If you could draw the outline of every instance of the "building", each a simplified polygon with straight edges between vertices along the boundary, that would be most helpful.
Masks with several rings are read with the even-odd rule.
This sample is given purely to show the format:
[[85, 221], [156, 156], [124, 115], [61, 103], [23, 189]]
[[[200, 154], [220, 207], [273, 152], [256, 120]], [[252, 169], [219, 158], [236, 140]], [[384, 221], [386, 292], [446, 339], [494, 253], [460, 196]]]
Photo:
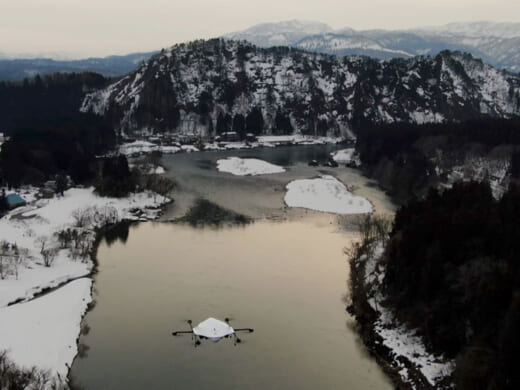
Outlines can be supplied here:
[[7, 194], [6, 199], [9, 209], [13, 209], [21, 206], [25, 206], [27, 203], [21, 196], [15, 193], [11, 193], [13, 194]]

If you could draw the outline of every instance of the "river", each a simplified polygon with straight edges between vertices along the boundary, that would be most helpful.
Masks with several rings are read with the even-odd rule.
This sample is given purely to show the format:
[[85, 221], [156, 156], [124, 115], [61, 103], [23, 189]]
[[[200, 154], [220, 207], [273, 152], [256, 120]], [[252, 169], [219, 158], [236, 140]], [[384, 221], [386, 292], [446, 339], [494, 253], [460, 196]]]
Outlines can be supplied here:
[[[298, 209], [289, 209], [283, 205], [284, 186], [292, 179], [312, 177], [324, 173], [333, 174], [372, 202], [378, 212], [393, 212], [393, 205], [372, 183], [354, 170], [343, 168], [308, 167], [306, 163], [310, 158], [322, 159], [336, 147], [331, 145], [183, 154], [162, 157], [167, 174], [180, 184], [174, 195], [176, 202], [165, 212], [164, 220], [183, 214], [195, 198], [203, 196], [223, 206], [256, 218], [255, 222], [244, 227], [198, 228], [165, 222], [133, 225], [124, 241], [102, 242], [98, 250], [99, 271], [95, 276], [94, 307], [83, 320], [91, 331], [81, 336], [80, 343], [86, 347], [86, 355], [76, 358], [70, 374], [84, 389], [285, 389], [291, 387], [299, 389], [390, 389], [391, 385], [374, 360], [367, 355], [353, 327], [354, 321], [345, 310], [344, 296], [347, 292], [348, 262], [342, 250], [356, 239], [356, 233], [343, 228], [337, 216]], [[243, 342], [235, 346], [231, 340], [225, 339], [217, 343], [206, 341], [196, 348], [189, 335], [173, 337], [171, 331], [188, 328], [186, 320], [191, 319], [195, 324], [211, 316], [223, 319], [229, 317], [234, 327], [254, 327], [255, 333], [239, 335]], [[257, 177], [237, 177], [215, 171], [215, 160], [227, 156], [256, 157], [289, 167], [286, 173]]]

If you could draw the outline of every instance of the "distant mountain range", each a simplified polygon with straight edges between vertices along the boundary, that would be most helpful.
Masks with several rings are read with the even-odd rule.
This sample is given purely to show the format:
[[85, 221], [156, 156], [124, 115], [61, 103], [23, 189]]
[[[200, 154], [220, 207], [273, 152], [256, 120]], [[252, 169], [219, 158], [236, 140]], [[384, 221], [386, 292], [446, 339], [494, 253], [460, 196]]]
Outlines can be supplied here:
[[282, 46], [289, 46], [315, 52], [338, 55], [365, 55], [377, 58], [386, 59], [399, 57], [408, 58], [419, 55], [435, 55], [446, 49], [467, 52], [498, 68], [516, 72], [520, 72], [520, 23], [495, 23], [489, 22], [455, 23], [443, 26], [409, 30], [375, 30], [357, 31], [350, 28], [334, 30], [326, 24], [300, 21], [284, 21], [286, 22], [260, 24], [243, 31], [226, 34], [225, 39], [246, 40], [261, 47]]
[[0, 80], [17, 81], [28, 77], [32, 77], [38, 74], [43, 75], [61, 72], [71, 73], [72, 72], [84, 72], [86, 71], [99, 73], [105, 76], [118, 76], [126, 74], [134, 70], [141, 64], [158, 52], [150, 52], [148, 53], [135, 53], [127, 55], [117, 56], [112, 56], [101, 58], [91, 58], [79, 60], [57, 60], [45, 58], [23, 59], [11, 59], [5, 54], [0, 53]]
[[[520, 23], [495, 23], [489, 22], [455, 23], [443, 26], [406, 30], [373, 30], [359, 31], [349, 28], [335, 30], [323, 23], [293, 20], [276, 23], [259, 24], [243, 31], [226, 34], [223, 38], [235, 40], [246, 40], [260, 47], [287, 46], [314, 52], [337, 55], [364, 55], [382, 59], [399, 58], [409, 58], [419, 55], [429, 55], [434, 56], [444, 50], [467, 52], [493, 66], [513, 72], [520, 72]], [[65, 60], [34, 58], [14, 59], [4, 53], [0, 53], [0, 80], [19, 80], [39, 74], [47, 74], [59, 72], [77, 72], [90, 71], [99, 73], [105, 76], [121, 76], [133, 71], [142, 63], [159, 51], [145, 53], [135, 53], [127, 55], [77, 60]]]

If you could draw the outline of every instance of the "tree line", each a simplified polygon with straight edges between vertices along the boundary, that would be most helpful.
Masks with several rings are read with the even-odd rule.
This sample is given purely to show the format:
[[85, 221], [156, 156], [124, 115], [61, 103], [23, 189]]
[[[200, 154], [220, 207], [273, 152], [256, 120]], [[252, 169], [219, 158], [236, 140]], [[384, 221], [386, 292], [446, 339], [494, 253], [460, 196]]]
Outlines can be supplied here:
[[502, 156], [510, 161], [510, 172], [513, 177], [520, 178], [520, 119], [478, 118], [470, 121], [420, 124], [404, 123], [381, 124], [365, 123], [357, 129], [357, 142], [356, 146], [366, 173], [377, 179], [382, 187], [399, 202], [404, 202], [412, 197], [425, 195], [429, 187], [436, 185], [444, 179], [437, 173], [441, 158], [447, 165], [462, 164], [466, 155], [486, 156], [494, 147], [506, 146]]
[[388, 299], [386, 303], [392, 307], [400, 320], [419, 331], [430, 350], [457, 359], [454, 375], [457, 388], [472, 389], [520, 389], [520, 375], [515, 363], [520, 350], [520, 269], [520, 224], [520, 188], [513, 184], [500, 200], [494, 199], [487, 184], [471, 182], [455, 184], [452, 189], [441, 191], [431, 189], [423, 200], [413, 200], [398, 210], [384, 257], [387, 268], [383, 286]]

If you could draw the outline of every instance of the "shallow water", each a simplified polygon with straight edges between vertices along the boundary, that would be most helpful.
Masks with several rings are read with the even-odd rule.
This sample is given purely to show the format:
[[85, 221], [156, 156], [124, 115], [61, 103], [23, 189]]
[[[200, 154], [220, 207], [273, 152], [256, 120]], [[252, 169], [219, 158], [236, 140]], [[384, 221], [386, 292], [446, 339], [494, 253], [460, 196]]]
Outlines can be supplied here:
[[[356, 239], [356, 233], [340, 229], [337, 216], [302, 210], [287, 209], [283, 203], [284, 187], [290, 180], [315, 176], [321, 172], [332, 173], [346, 184], [356, 188], [355, 193], [366, 196], [374, 203], [378, 212], [391, 212], [394, 208], [387, 198], [356, 171], [345, 168], [327, 169], [306, 166], [307, 152], [327, 155], [331, 147], [312, 147], [286, 162], [289, 172], [259, 177], [238, 177], [215, 171], [215, 159], [229, 156], [256, 157], [275, 163], [277, 156], [284, 148], [244, 151], [185, 154], [165, 157], [163, 163], [180, 186], [175, 195], [176, 202], [167, 212], [166, 218], [183, 214], [197, 196], [204, 196], [223, 206], [261, 219], [245, 227], [208, 228], [200, 229], [169, 223], [142, 223], [131, 228], [126, 242], [102, 243], [98, 249], [99, 272], [95, 277], [94, 298], [98, 304], [84, 318], [91, 331], [79, 341], [88, 347], [87, 356], [75, 360], [70, 374], [86, 389], [283, 389], [291, 387], [298, 389], [390, 389], [391, 385], [373, 359], [368, 357], [353, 328], [353, 319], [346, 313], [343, 298], [347, 291], [348, 263], [342, 249]], [[232, 327], [255, 327], [255, 333], [239, 335], [244, 342], [235, 347], [230, 339], [214, 343], [206, 341], [196, 349], [189, 335], [172, 337], [171, 331], [188, 328], [186, 319], [192, 319], [195, 324], [211, 316], [223, 319], [230, 316]]]
[[[344, 148], [344, 145], [311, 145], [229, 151], [219, 151], [199, 153], [168, 155], [163, 156], [163, 164], [167, 170], [166, 175], [178, 183], [179, 187], [173, 194], [176, 203], [163, 215], [165, 219], [179, 217], [183, 215], [197, 197], [206, 198], [222, 206], [255, 218], [282, 218], [301, 217], [302, 210], [286, 208], [283, 200], [286, 185], [292, 180], [315, 177], [324, 174], [329, 174], [335, 176], [350, 188], [354, 189], [355, 194], [367, 197], [375, 206], [377, 212], [390, 212], [394, 210], [394, 206], [372, 181], [362, 176], [359, 171], [349, 168], [309, 167], [308, 162], [313, 159], [325, 164], [331, 151]], [[271, 163], [284, 166], [287, 171], [283, 173], [257, 176], [237, 176], [227, 173], [221, 173], [216, 170], [216, 160], [232, 156], [247, 158], [258, 158]]]

